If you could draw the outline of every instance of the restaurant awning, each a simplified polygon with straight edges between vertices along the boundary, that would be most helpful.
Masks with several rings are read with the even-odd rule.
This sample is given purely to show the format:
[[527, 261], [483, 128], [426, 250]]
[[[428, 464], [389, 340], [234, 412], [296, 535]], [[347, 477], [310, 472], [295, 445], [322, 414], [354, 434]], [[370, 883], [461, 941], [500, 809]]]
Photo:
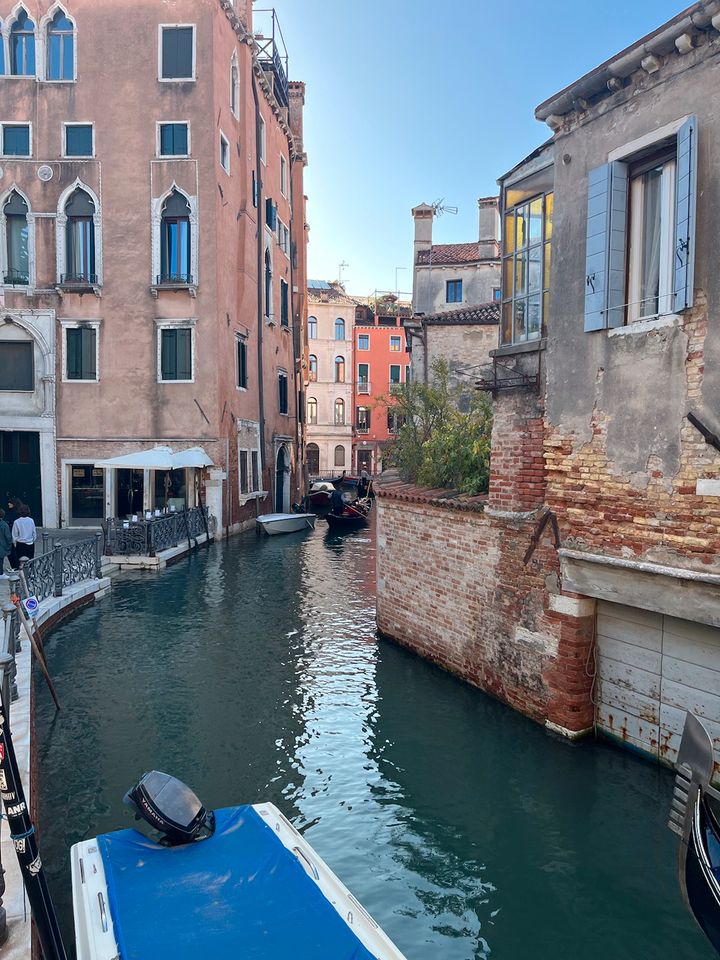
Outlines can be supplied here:
[[158, 446], [151, 449], [97, 461], [93, 465], [98, 468], [168, 470], [190, 467], [197, 467], [212, 466], [213, 462], [201, 447], [195, 447], [174, 453], [168, 446]]

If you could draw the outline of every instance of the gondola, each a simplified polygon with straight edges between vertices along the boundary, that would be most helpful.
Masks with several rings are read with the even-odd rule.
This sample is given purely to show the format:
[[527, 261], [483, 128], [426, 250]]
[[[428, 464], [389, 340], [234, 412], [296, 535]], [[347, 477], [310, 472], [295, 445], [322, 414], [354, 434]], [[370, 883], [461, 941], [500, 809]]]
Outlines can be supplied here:
[[334, 532], [339, 532], [356, 529], [366, 526], [368, 522], [370, 511], [370, 501], [366, 500], [356, 500], [353, 504], [347, 504], [341, 514], [337, 514], [333, 512], [329, 512], [325, 518], [330, 528]]
[[711, 786], [714, 764], [712, 740], [703, 724], [693, 714], [687, 713], [677, 761], [677, 773], [669, 824], [670, 829], [680, 837], [678, 869], [680, 887], [687, 906], [701, 928], [716, 950], [720, 955], [720, 792]]
[[320, 512], [329, 509], [331, 495], [334, 489], [339, 489], [347, 495], [356, 497], [360, 478], [343, 475], [336, 477], [317, 478], [312, 483], [307, 494], [307, 507], [315, 512]]

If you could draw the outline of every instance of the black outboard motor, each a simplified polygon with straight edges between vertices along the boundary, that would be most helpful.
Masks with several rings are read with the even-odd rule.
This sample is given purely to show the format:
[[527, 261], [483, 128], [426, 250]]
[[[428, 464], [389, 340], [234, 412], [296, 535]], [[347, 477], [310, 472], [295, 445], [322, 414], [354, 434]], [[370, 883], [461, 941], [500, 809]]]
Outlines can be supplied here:
[[211, 837], [215, 829], [215, 817], [213, 811], [207, 811], [193, 791], [179, 779], [158, 771], [152, 771], [143, 775], [139, 782], [125, 795], [122, 801], [135, 812], [137, 819], [143, 818], [154, 828], [164, 835], [160, 843], [167, 846], [175, 846], [194, 842]]

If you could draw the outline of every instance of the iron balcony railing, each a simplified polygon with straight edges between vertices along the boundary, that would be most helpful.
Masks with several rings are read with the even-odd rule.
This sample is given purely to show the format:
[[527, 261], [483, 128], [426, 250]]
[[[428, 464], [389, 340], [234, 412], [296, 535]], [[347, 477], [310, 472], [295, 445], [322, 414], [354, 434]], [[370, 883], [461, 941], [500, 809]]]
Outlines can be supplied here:
[[271, 76], [274, 95], [281, 106], [288, 107], [289, 102], [288, 61], [288, 54], [275, 9], [258, 9], [253, 12], [253, 23], [255, 27], [254, 37], [258, 50], [258, 61], [263, 70]]
[[147, 519], [125, 520], [114, 518], [108, 520], [106, 551], [107, 555], [133, 555], [156, 556], [158, 552], [178, 546], [181, 541], [196, 539], [203, 534], [209, 535], [208, 516], [207, 507], [195, 507], [189, 509], [166, 513], [160, 516]]
[[156, 276], [156, 286], [194, 286], [194, 279], [192, 274], [181, 274], [163, 273]]
[[359, 435], [365, 435], [369, 433], [369, 426], [365, 425], [357, 425], [356, 428], [356, 433]]
[[60, 286], [94, 286], [98, 284], [98, 277], [96, 273], [82, 272], [61, 274], [60, 281]]
[[363, 381], [365, 380], [357, 382], [357, 393], [362, 394], [369, 395], [371, 392], [371, 385], [369, 381]]
[[4, 281], [5, 285], [10, 285], [27, 286], [29, 282], [29, 278], [28, 273], [15, 270], [9, 270], [4, 275]]

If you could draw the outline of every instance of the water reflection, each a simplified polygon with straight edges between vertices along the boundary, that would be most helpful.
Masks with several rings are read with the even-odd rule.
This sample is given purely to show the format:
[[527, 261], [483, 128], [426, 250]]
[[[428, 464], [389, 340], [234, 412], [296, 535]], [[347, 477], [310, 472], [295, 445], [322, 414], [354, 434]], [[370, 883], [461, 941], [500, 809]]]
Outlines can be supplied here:
[[202, 552], [157, 576], [129, 576], [116, 581], [112, 595], [55, 632], [47, 648], [65, 710], [55, 721], [44, 690], [37, 688], [42, 850], [66, 931], [71, 927], [68, 847], [75, 840], [130, 823], [120, 799], [126, 788], [147, 768], [164, 768], [191, 783], [211, 807], [265, 799], [277, 802], [412, 960], [454, 960], [552, 958], [708, 958], [712, 953], [683, 912], [673, 876], [673, 844], [665, 823], [671, 780], [668, 773], [603, 745], [569, 745], [403, 650], [375, 640], [373, 530], [329, 536], [320, 522], [315, 533], [257, 539], [252, 534]]

